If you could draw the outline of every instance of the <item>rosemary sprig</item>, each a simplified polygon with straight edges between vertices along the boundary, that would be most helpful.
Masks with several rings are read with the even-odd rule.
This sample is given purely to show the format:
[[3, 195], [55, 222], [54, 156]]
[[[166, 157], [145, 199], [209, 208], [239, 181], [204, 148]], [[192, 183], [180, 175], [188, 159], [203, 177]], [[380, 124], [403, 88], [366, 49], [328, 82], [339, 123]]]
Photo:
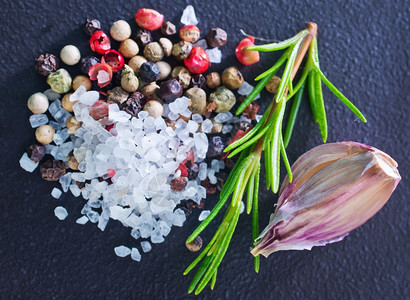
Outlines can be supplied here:
[[[266, 52], [286, 49], [277, 62], [267, 70], [254, 79], [259, 82], [239, 107], [236, 113], [238, 115], [249, 105], [281, 67], [285, 65], [277, 93], [260, 120], [245, 136], [226, 147], [225, 152], [230, 152], [228, 158], [240, 153], [238, 160], [230, 174], [220, 194], [220, 200], [209, 215], [187, 239], [188, 243], [194, 240], [216, 216], [231, 196], [232, 198], [221, 224], [212, 239], [199, 256], [188, 267], [183, 274], [186, 275], [202, 261], [189, 287], [189, 293], [194, 292], [198, 295], [210, 281], [212, 290], [215, 286], [217, 270], [228, 248], [239, 218], [241, 203], [246, 191], [246, 211], [249, 215], [253, 209], [252, 220], [252, 237], [255, 242], [259, 233], [258, 219], [258, 197], [260, 170], [260, 160], [263, 151], [265, 156], [265, 169], [267, 188], [276, 193], [279, 187], [280, 156], [283, 161], [288, 174], [288, 180], [292, 182], [292, 173], [285, 149], [289, 144], [304, 90], [308, 86], [309, 98], [314, 120], [318, 124], [323, 141], [327, 141], [327, 122], [326, 113], [322, 91], [322, 82], [351, 110], [364, 122], [367, 122], [363, 115], [326, 77], [320, 69], [317, 44], [317, 24], [309, 22], [306, 29], [301, 31], [293, 37], [282, 42], [251, 46], [247, 50], [252, 50]], [[283, 121], [287, 102], [294, 98], [289, 115], [284, 135], [282, 133]], [[294, 87], [293, 80], [307, 52], [308, 57], [300, 78]], [[254, 260], [255, 271], [259, 272], [259, 255]]]

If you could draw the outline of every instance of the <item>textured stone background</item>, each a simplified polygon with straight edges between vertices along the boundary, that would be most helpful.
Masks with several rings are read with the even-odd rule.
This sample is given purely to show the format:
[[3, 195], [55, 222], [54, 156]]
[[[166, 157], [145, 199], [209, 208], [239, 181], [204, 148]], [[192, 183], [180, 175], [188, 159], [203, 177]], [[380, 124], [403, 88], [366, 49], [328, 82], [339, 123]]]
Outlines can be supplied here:
[[[218, 71], [231, 64], [238, 65], [233, 56], [233, 48], [240, 39], [240, 28], [254, 35], [282, 40], [302, 29], [308, 20], [319, 24], [319, 49], [322, 68], [334, 84], [358, 105], [368, 119], [368, 125], [361, 124], [326, 88], [324, 93], [329, 120], [329, 141], [355, 140], [375, 146], [385, 151], [398, 161], [403, 180], [386, 206], [372, 219], [341, 242], [307, 251], [278, 253], [261, 261], [261, 272], [257, 275], [252, 270], [252, 258], [249, 254], [251, 231], [251, 218], [243, 215], [225, 259], [220, 267], [215, 291], [206, 290], [196, 299], [404, 299], [409, 293], [409, 187], [407, 182], [409, 163], [409, 95], [409, 6], [407, 1], [289, 1], [193, 1], [200, 22], [199, 27], [204, 32], [212, 26], [220, 26], [228, 32], [230, 40], [223, 48], [225, 60], [223, 65], [212, 66]], [[29, 95], [47, 88], [44, 78], [33, 71], [33, 60], [42, 50], [57, 54], [63, 45], [71, 43], [80, 47], [83, 54], [88, 52], [88, 40], [82, 32], [82, 24], [87, 16], [102, 20], [103, 29], [108, 30], [111, 22], [123, 17], [134, 25], [133, 14], [141, 7], [155, 8], [177, 24], [181, 13], [189, 1], [1, 1], [0, 5], [0, 59], [1, 63], [0, 82], [1, 179], [0, 216], [0, 295], [4, 298], [45, 299], [119, 298], [152, 299], [195, 299], [186, 293], [190, 278], [183, 278], [182, 271], [196, 256], [185, 249], [184, 240], [197, 223], [197, 214], [192, 216], [183, 228], [174, 228], [164, 244], [158, 245], [138, 263], [116, 257], [112, 249], [119, 244], [132, 245], [136, 243], [126, 229], [115, 222], [110, 222], [105, 232], [90, 224], [83, 226], [74, 223], [84, 202], [67, 194], [58, 201], [49, 196], [54, 184], [42, 181], [38, 174], [29, 174], [19, 168], [18, 160], [27, 146], [34, 141], [34, 131], [29, 127], [26, 101]], [[290, 161], [321, 142], [318, 129], [312, 120], [308, 105], [304, 102], [289, 150]], [[261, 227], [266, 224], [277, 197], [261, 188]], [[241, 68], [249, 81], [271, 64], [278, 54], [262, 56], [262, 64]], [[70, 214], [63, 223], [53, 216], [53, 210], [59, 204], [66, 206]], [[216, 221], [202, 236], [208, 241], [217, 225]], [[260, 100], [266, 106], [268, 98]]]

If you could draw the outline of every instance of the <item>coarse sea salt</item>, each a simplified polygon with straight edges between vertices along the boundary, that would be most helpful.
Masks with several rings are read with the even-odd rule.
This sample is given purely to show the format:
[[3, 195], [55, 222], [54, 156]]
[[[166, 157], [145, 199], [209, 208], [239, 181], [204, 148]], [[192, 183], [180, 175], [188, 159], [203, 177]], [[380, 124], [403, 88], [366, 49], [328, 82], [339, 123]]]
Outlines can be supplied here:
[[55, 216], [60, 220], [64, 220], [68, 215], [68, 214], [67, 210], [63, 207], [61, 206], [59, 206], [55, 208], [54, 211]]
[[181, 17], [180, 22], [185, 25], [197, 25], [198, 23], [198, 22], [193, 5], [188, 5], [184, 10]]

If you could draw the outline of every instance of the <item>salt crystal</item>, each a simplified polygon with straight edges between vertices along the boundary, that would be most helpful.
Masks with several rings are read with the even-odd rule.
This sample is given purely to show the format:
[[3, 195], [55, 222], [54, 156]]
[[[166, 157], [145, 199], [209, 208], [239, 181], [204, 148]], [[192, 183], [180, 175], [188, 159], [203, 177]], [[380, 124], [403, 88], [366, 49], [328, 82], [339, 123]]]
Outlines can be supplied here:
[[206, 154], [208, 150], [208, 139], [205, 133], [195, 133], [194, 135], [194, 139], [196, 151], [198, 158], [202, 159], [206, 157]]
[[199, 47], [205, 50], [208, 47], [206, 39], [201, 39], [199, 40], [191, 46], [195, 47]]
[[54, 131], [60, 130], [62, 127], [59, 123], [54, 121], [50, 121], [49, 124], [51, 126], [56, 130]]
[[178, 208], [178, 209], [175, 210], [173, 214], [174, 216], [173, 225], [175, 226], [182, 227], [183, 223], [185, 222], [186, 218], [185, 214], [183, 210]]
[[131, 255], [131, 250], [129, 248], [122, 245], [121, 246], [115, 247], [114, 250], [116, 255], [120, 257], [125, 257], [129, 255], [130, 253]]
[[225, 162], [223, 160], [219, 160], [219, 169], [224, 169], [225, 167]]
[[76, 220], [76, 223], [82, 225], [86, 224], [89, 220], [86, 216], [83, 216], [79, 218]]
[[36, 163], [29, 158], [27, 153], [24, 153], [19, 161], [21, 167], [28, 172], [33, 172], [37, 167], [39, 163], [38, 162]]
[[153, 230], [151, 234], [151, 242], [154, 243], [160, 243], [164, 242], [164, 239], [161, 233], [159, 228], [158, 228], [154, 230]]
[[155, 120], [155, 126], [157, 130], [163, 130], [167, 128], [167, 126], [163, 118], [161, 117], [157, 117]]
[[168, 118], [173, 121], [176, 120], [180, 117], [179, 113], [175, 113], [171, 112], [168, 114]]
[[45, 94], [48, 99], [48, 100], [53, 101], [54, 101], [60, 98], [60, 94], [59, 94], [51, 89], [46, 89], [48, 90], [44, 91], [44, 96]]
[[60, 206], [59, 206], [55, 208], [54, 211], [55, 216], [60, 220], [64, 220], [68, 215], [67, 211], [64, 207]]
[[225, 134], [230, 133], [232, 131], [233, 125], [229, 124], [224, 124], [222, 128], [222, 133]]
[[131, 235], [131, 236], [137, 240], [141, 237], [141, 235], [138, 229], [134, 228], [133, 230], [132, 228]]
[[62, 191], [57, 188], [53, 188], [52, 193], [51, 191], [51, 196], [55, 198], [55, 199], [59, 199], [62, 194]]
[[137, 248], [132, 248], [131, 253], [131, 258], [134, 260], [139, 262], [141, 259], [141, 255]]
[[231, 112], [223, 112], [225, 113], [220, 113], [216, 115], [214, 119], [216, 123], [217, 122], [222, 123], [226, 123], [230, 121], [231, 120], [233, 116]]
[[251, 120], [247, 118], [243, 115], [241, 115], [240, 120], [241, 121], [248, 122], [246, 123], [251, 123]]
[[245, 205], [243, 201], [241, 201], [240, 206], [241, 204], [240, 210], [240, 214], [242, 214], [243, 213], [245, 209]]
[[167, 236], [170, 232], [171, 231], [171, 227], [164, 221], [159, 221], [158, 224], [159, 222], [160, 231], [163, 236]]
[[90, 210], [86, 215], [90, 220], [92, 223], [96, 223], [97, 222], [99, 218], [99, 214], [97, 212]]
[[219, 160], [215, 159], [214, 158], [211, 162], [211, 169], [214, 170], [214, 173], [219, 172]]
[[206, 52], [208, 55], [211, 63], [221, 63], [222, 59], [222, 52], [217, 48], [213, 48], [211, 49], [207, 49]]
[[207, 173], [207, 164], [205, 163], [200, 163], [199, 167], [198, 178], [202, 181], [206, 179]]
[[140, 111], [138, 114], [138, 118], [141, 119], [145, 119], [149, 115], [147, 111]]
[[193, 121], [197, 123], [202, 123], [203, 121], [203, 117], [199, 114], [193, 114], [191, 118], [192, 120]]
[[54, 117], [55, 114], [62, 108], [61, 101], [57, 99], [58, 100], [56, 100], [50, 104], [48, 109], [51, 115]]
[[189, 120], [187, 126], [187, 130], [191, 133], [195, 133], [197, 131], [198, 127], [198, 123], [195, 122], [191, 120]]
[[101, 214], [99, 217], [98, 223], [97, 227], [102, 231], [104, 231], [108, 223], [109, 219], [109, 217], [105, 217], [105, 216]]
[[258, 123], [260, 121], [263, 116], [263, 115], [257, 114], [255, 117], [255, 119]]
[[181, 17], [180, 22], [185, 25], [197, 25], [198, 23], [198, 21], [196, 17], [194, 8], [192, 5], [188, 5], [184, 10]]
[[184, 96], [180, 98], [178, 98], [173, 102], [169, 104], [169, 108], [172, 113], [178, 114], [185, 111], [188, 107], [190, 99]]
[[200, 214], [198, 218], [199, 221], [202, 221], [206, 219], [210, 213], [210, 211], [208, 210], [203, 210]]
[[96, 102], [99, 100], [100, 94], [96, 91], [89, 91], [87, 92], [86, 92], [79, 97], [79, 103], [82, 103], [86, 105], [91, 106]]
[[215, 184], [217, 183], [217, 179], [215, 175], [215, 170], [210, 170], [208, 174], [208, 178], [209, 178], [211, 184]]
[[141, 247], [144, 253], [146, 253], [150, 251], [151, 251], [152, 247], [150, 243], [147, 241], [143, 241], [139, 244], [141, 244]]
[[159, 161], [161, 157], [161, 153], [155, 148], [151, 148], [149, 152], [148, 151], [145, 157], [146, 160], [154, 162], [158, 162]]
[[254, 88], [253, 86], [248, 83], [249, 82], [244, 81], [241, 86], [237, 89], [238, 94], [245, 96], [247, 96], [251, 93]]
[[96, 199], [92, 200], [89, 200], [87, 203], [90, 207], [95, 208], [100, 208], [101, 206], [101, 201]]
[[210, 133], [212, 129], [213, 125], [211, 120], [207, 119], [201, 124], [201, 131], [205, 133]]
[[148, 224], [143, 224], [140, 228], [140, 233], [142, 238], [148, 238], [150, 235], [152, 231], [152, 226]]
[[74, 93], [70, 95], [69, 100], [70, 102], [74, 102], [79, 101], [81, 96], [86, 92], [86, 90], [85, 86], [81, 85], [81, 86], [77, 88], [77, 89]]
[[104, 70], [99, 70], [97, 75], [97, 79], [99, 84], [103, 84], [110, 81], [110, 76], [108, 72]]
[[119, 206], [114, 206], [110, 208], [110, 217], [115, 220], [120, 220], [120, 221], [124, 220], [130, 215], [131, 211], [131, 209], [127, 208], [123, 208]]
[[80, 188], [76, 185], [78, 184], [71, 184], [69, 188], [74, 197], [76, 197], [80, 196], [81, 192]]
[[29, 117], [29, 121], [32, 128], [36, 128], [46, 124], [49, 122], [47, 115], [43, 114], [34, 114]]

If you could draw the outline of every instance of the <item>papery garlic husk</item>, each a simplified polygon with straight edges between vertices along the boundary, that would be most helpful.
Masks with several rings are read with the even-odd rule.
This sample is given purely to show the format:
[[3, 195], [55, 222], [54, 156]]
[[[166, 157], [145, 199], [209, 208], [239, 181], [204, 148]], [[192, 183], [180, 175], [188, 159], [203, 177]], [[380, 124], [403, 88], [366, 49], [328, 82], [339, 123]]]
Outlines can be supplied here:
[[286, 177], [280, 189], [278, 204], [269, 224], [257, 239], [254, 248], [251, 252], [255, 256], [260, 254], [266, 257], [273, 252], [284, 250], [309, 250], [314, 246], [321, 246], [342, 240], [351, 231], [364, 223], [383, 207], [401, 179], [396, 162], [387, 154], [373, 147], [354, 142], [342, 142], [319, 145], [304, 154], [292, 165], [293, 177], [294, 182], [290, 183]]

